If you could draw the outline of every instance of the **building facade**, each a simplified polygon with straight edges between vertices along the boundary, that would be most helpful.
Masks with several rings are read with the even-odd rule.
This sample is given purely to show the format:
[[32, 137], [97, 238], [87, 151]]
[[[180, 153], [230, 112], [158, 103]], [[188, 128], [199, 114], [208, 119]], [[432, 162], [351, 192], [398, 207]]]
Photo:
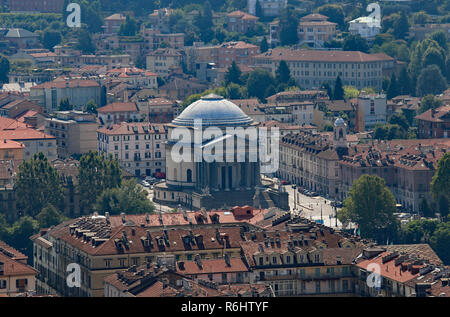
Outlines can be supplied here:
[[78, 111], [55, 111], [56, 116], [45, 119], [45, 132], [50, 135], [56, 137], [58, 157], [65, 158], [75, 154], [83, 154], [97, 150], [97, 133], [98, 125], [95, 114]]
[[168, 135], [166, 129], [163, 124], [145, 123], [127, 123], [123, 122], [121, 123], [98, 129], [98, 151], [107, 155], [111, 155], [118, 160], [122, 168], [136, 176], [152, 176], [156, 173], [165, 173], [166, 153], [164, 144]]
[[254, 57], [254, 66], [266, 69], [274, 74], [281, 60], [283, 60], [288, 64], [291, 75], [302, 88], [307, 89], [318, 89], [326, 82], [333, 84], [339, 75], [344, 85], [350, 85], [361, 89], [365, 87], [372, 87], [375, 89], [382, 89], [383, 71], [394, 68], [394, 59], [384, 54], [367, 54], [355, 51], [327, 51], [305, 50], [281, 49], [272, 49], [267, 52]]
[[70, 104], [74, 106], [75, 109], [82, 111], [89, 101], [93, 101], [96, 105], [101, 105], [101, 98], [102, 90], [100, 84], [93, 80], [70, 79], [68, 80], [57, 80], [50, 82], [48, 82], [35, 86], [30, 89], [30, 99], [38, 103], [38, 105], [44, 108], [46, 112], [50, 113], [56, 110], [60, 104], [61, 100], [67, 98]]

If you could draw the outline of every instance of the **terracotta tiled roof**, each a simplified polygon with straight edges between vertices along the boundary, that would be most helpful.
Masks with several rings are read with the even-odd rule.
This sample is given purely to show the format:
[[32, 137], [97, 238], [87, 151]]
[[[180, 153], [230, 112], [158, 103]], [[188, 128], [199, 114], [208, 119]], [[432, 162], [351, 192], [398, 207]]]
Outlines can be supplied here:
[[137, 112], [139, 111], [137, 105], [133, 102], [115, 102], [99, 108], [96, 110], [100, 113], [119, 112]]
[[417, 121], [418, 120], [433, 122], [444, 122], [443, 117], [446, 116], [446, 122], [450, 121], [450, 105], [446, 105], [438, 108], [434, 110], [430, 109], [419, 115], [415, 117]]
[[103, 127], [97, 130], [99, 132], [108, 135], [116, 135], [137, 134], [164, 134], [167, 132], [165, 128], [164, 124], [157, 123], [139, 122], [135, 122], [131, 123], [121, 122], [123, 123], [113, 125], [109, 127]]
[[[78, 218], [59, 225], [49, 231], [50, 235], [63, 240], [77, 248], [89, 254], [96, 255], [103, 255], [126, 254], [173, 252], [175, 251], [219, 249], [228, 248], [239, 248], [239, 244], [242, 240], [239, 227], [227, 228], [222, 228], [218, 231], [219, 237], [216, 230], [212, 228], [198, 228], [191, 230], [186, 229], [168, 230], [165, 232], [159, 230], [151, 232], [152, 247], [148, 247], [144, 246], [142, 239], [148, 237], [147, 228], [139, 226], [128, 225], [128, 222], [118, 227], [112, 227], [103, 220], [98, 220], [94, 221], [97, 229], [91, 229], [98, 237], [107, 240], [94, 247], [91, 240], [86, 242], [83, 235], [77, 237], [76, 233], [71, 231], [70, 225], [75, 225], [82, 226], [82, 222], [87, 218]], [[183, 240], [182, 236], [194, 236], [191, 243]], [[124, 237], [124, 231], [126, 236], [126, 247], [123, 245]], [[203, 237], [202, 242], [199, 243], [198, 237]], [[229, 243], [226, 243], [225, 236], [227, 235]], [[118, 246], [120, 241], [122, 247]], [[158, 241], [158, 237], [163, 240]]]
[[201, 267], [194, 261], [187, 261], [183, 262], [183, 266], [177, 265], [177, 273], [188, 275], [209, 274], [223, 273], [238, 272], [247, 272], [248, 268], [242, 260], [241, 258], [229, 258], [230, 266], [227, 265], [224, 259], [211, 259], [201, 260]]
[[18, 142], [5, 139], [2, 142], [0, 139], [0, 149], [23, 149], [24, 147], [24, 145]]
[[18, 251], [1, 241], [0, 242], [0, 262], [3, 263], [3, 276], [11, 276], [36, 275], [37, 271], [31, 267], [25, 264], [27, 257]]
[[11, 130], [9, 129], [0, 131], [0, 140], [5, 139], [9, 139], [17, 141], [27, 140], [46, 139], [56, 139], [55, 137], [38, 131], [31, 128], [20, 128]]
[[299, 50], [276, 48], [256, 56], [255, 59], [265, 59], [269, 58], [273, 60], [316, 62], [365, 62], [388, 61], [393, 61], [394, 59], [384, 54], [368, 54], [357, 51], [328, 51], [306, 50]]
[[45, 89], [54, 88], [67, 88], [88, 87], [100, 87], [100, 84], [93, 80], [71, 79], [73, 80], [57, 80], [50, 82], [46, 82], [42, 84], [31, 87], [31, 89], [38, 89], [47, 88]]

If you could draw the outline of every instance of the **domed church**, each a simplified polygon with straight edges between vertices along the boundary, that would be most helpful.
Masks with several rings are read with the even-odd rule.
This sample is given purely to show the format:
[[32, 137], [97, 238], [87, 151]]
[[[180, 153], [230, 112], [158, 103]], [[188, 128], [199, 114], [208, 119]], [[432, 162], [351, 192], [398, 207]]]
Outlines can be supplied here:
[[[279, 206], [283, 209], [289, 209], [287, 195], [271, 188], [267, 182], [261, 180], [259, 155], [254, 155], [255, 147], [250, 143], [252, 139], [247, 135], [243, 138], [240, 134], [229, 133], [230, 129], [253, 129], [257, 131], [258, 123], [245, 114], [238, 106], [220, 96], [213, 94], [209, 94], [188, 106], [183, 112], [168, 125], [168, 138], [166, 144], [166, 181], [154, 185], [154, 201], [167, 205], [176, 205], [180, 204], [193, 209], [215, 209], [249, 205], [258, 208], [265, 208], [269, 206]], [[231, 140], [233, 145], [231, 152], [226, 146]], [[205, 159], [208, 152], [210, 157]], [[237, 144], [242, 145], [238, 149]], [[183, 159], [178, 158], [181, 154]]]

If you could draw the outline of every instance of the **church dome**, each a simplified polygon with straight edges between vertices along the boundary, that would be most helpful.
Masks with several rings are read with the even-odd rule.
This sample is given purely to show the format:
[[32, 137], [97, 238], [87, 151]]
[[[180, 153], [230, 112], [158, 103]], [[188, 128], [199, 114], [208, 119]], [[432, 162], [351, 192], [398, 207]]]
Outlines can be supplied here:
[[238, 106], [222, 97], [214, 94], [211, 94], [204, 96], [199, 100], [191, 104], [176, 118], [171, 122], [177, 126], [181, 126], [194, 127], [194, 119], [202, 119], [202, 126], [225, 126], [223, 127], [232, 126], [246, 126], [253, 123], [253, 119], [246, 115]]
[[337, 119], [336, 120], [334, 124], [335, 127], [341, 126], [345, 126], [345, 121], [340, 117]]

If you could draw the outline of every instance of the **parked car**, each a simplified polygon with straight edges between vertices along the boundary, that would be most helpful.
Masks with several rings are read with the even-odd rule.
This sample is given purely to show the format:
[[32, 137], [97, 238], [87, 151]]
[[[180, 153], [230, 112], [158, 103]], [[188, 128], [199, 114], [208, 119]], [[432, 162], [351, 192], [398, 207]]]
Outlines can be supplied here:
[[283, 185], [288, 185], [291, 183], [287, 180], [282, 180], [281, 183]]

